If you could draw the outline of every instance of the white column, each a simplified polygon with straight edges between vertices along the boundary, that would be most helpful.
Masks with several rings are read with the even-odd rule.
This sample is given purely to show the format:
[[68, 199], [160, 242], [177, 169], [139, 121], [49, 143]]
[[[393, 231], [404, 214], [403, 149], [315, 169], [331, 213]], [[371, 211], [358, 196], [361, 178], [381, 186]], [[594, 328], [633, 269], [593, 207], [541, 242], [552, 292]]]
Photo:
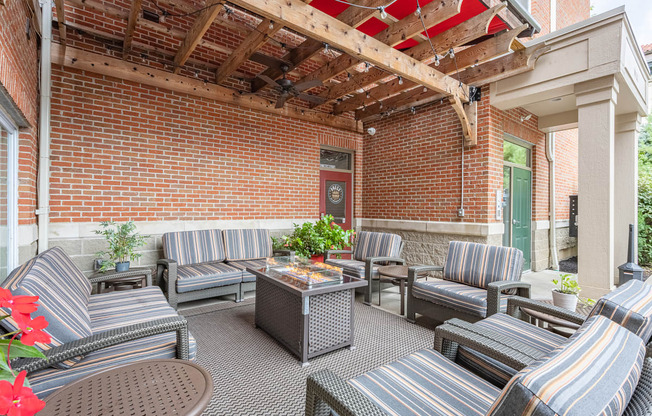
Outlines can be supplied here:
[[612, 290], [614, 286], [614, 163], [615, 106], [618, 92], [618, 84], [614, 76], [610, 76], [575, 85], [576, 101], [578, 109], [578, 133], [579, 137], [578, 168], [578, 277], [583, 296], [598, 297]]
[[[619, 275], [617, 267], [627, 261], [628, 237], [629, 224], [634, 224], [636, 233], [637, 227], [638, 194], [637, 190], [638, 178], [638, 136], [640, 124], [640, 117], [637, 112], [616, 116], [615, 131], [614, 163], [615, 167], [614, 179], [615, 187], [614, 193], [615, 209], [614, 228], [614, 256], [615, 276]], [[638, 252], [635, 238], [634, 253]]]

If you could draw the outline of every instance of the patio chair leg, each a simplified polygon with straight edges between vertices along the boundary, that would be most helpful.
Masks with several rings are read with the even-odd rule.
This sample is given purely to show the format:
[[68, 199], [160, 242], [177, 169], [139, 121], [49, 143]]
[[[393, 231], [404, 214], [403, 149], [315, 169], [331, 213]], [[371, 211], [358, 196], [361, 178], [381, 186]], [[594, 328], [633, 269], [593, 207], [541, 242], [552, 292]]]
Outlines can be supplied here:
[[370, 280], [369, 279], [368, 284], [365, 290], [364, 301], [363, 303], [366, 305], [371, 305], [372, 287], [372, 280]]

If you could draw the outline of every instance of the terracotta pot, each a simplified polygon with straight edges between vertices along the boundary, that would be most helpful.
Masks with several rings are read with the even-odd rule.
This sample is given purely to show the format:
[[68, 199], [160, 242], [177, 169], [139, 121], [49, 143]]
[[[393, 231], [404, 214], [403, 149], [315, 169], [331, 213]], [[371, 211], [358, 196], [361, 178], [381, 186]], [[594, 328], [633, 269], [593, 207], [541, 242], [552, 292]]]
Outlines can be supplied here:
[[559, 292], [554, 288], [552, 291], [553, 304], [556, 306], [561, 307], [568, 310], [576, 311], [576, 308], [578, 299], [577, 295], [571, 294], [566, 294]]
[[323, 254], [321, 255], [313, 255], [311, 256], [311, 260], [319, 262], [323, 262], [324, 260], [324, 256]]

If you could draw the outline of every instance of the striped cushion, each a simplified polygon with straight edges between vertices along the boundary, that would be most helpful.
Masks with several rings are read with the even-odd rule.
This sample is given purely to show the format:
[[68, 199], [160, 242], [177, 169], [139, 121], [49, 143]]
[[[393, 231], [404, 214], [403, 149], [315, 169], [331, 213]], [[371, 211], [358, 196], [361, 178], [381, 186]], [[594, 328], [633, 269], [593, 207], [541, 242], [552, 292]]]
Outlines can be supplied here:
[[171, 259], [176, 261], [179, 265], [183, 265], [210, 262], [219, 262], [225, 260], [225, 252], [220, 230], [213, 229], [211, 230], [203, 230], [165, 233], [162, 238], [164, 255], [166, 259]]
[[617, 289], [599, 299], [589, 315], [589, 316], [602, 315], [625, 327], [642, 338], [645, 343], [649, 342], [652, 335], [652, 286], [646, 284], [637, 280], [632, 280]]
[[[366, 265], [364, 261], [353, 260], [343, 259], [327, 259], [324, 263], [335, 266], [341, 267], [345, 275], [351, 276], [364, 279], [365, 277], [365, 273]], [[372, 279], [378, 278], [378, 265], [373, 267]]]
[[[528, 346], [539, 352], [540, 356], [545, 356], [559, 346], [567, 342], [567, 338], [508, 315], [499, 313], [479, 321], [474, 325], [491, 330]], [[515, 375], [517, 371], [483, 354], [464, 346], [459, 346], [456, 362], [494, 384], [502, 387]]]
[[243, 270], [242, 279], [243, 282], [252, 282], [256, 280], [256, 276], [244, 270], [248, 267], [257, 269], [266, 267], [266, 263], [267, 263], [266, 259], [259, 259], [257, 260], [246, 260], [240, 261], [228, 262], [228, 265], [232, 266], [239, 269]]
[[356, 260], [363, 261], [370, 257], [398, 257], [402, 240], [400, 236], [394, 234], [362, 231], [357, 234], [353, 258]]
[[568, 343], [556, 349], [548, 356], [539, 360], [521, 371], [512, 378], [492, 407], [490, 415], [553, 415], [557, 414], [580, 415], [621, 415], [631, 397], [640, 377], [645, 351], [645, 347], [641, 339], [619, 325], [602, 316], [591, 317], [570, 339]]
[[389, 415], [484, 415], [500, 392], [497, 388], [453, 363], [434, 350], [428, 349], [415, 352], [411, 355], [350, 380], [349, 383], [369, 398]]
[[[485, 317], [487, 313], [487, 291], [482, 289], [455, 282], [438, 280], [433, 280], [429, 281], [414, 281], [412, 295], [416, 298], [424, 300], [476, 316]], [[506, 312], [508, 296], [502, 296], [500, 311]]]
[[258, 259], [272, 256], [272, 244], [269, 230], [261, 229], [241, 229], [237, 230], [224, 230], [222, 233], [224, 238], [226, 250], [226, 259], [230, 261]]
[[242, 270], [224, 263], [204, 263], [181, 266], [177, 267], [177, 280], [176, 284], [178, 293], [181, 293], [222, 286], [233, 284], [238, 284], [242, 282]]
[[450, 241], [443, 273], [443, 279], [462, 283], [481, 288], [486, 289], [491, 282], [511, 280], [516, 281], [520, 280], [523, 261], [523, 253], [516, 248], [493, 246], [468, 242]]
[[[3, 282], [2, 287], [10, 290], [15, 295], [39, 296], [39, 308], [31, 317], [44, 316], [49, 324], [44, 331], [51, 335], [52, 339], [51, 344], [36, 343], [37, 348], [43, 350], [92, 335], [91, 326], [87, 308], [91, 291], [91, 285], [88, 280], [65, 252], [60, 247], [54, 247], [40, 254], [13, 271], [9, 277]], [[9, 331], [15, 331], [18, 327], [16, 323], [11, 317], [2, 321], [2, 326]], [[76, 363], [82, 357], [78, 357], [56, 365], [61, 368], [68, 368]], [[7, 314], [8, 310], [0, 310], [3, 316]]]

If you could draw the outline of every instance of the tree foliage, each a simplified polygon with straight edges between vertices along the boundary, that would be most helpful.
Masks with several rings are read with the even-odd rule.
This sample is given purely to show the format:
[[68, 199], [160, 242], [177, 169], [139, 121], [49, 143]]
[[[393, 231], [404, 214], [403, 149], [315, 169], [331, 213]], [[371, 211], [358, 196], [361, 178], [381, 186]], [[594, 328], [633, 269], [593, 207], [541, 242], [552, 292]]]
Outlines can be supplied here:
[[652, 113], [647, 118], [647, 122], [642, 126], [639, 138], [639, 171], [638, 196], [639, 200], [638, 215], [638, 228], [639, 264], [648, 266], [652, 266]]

